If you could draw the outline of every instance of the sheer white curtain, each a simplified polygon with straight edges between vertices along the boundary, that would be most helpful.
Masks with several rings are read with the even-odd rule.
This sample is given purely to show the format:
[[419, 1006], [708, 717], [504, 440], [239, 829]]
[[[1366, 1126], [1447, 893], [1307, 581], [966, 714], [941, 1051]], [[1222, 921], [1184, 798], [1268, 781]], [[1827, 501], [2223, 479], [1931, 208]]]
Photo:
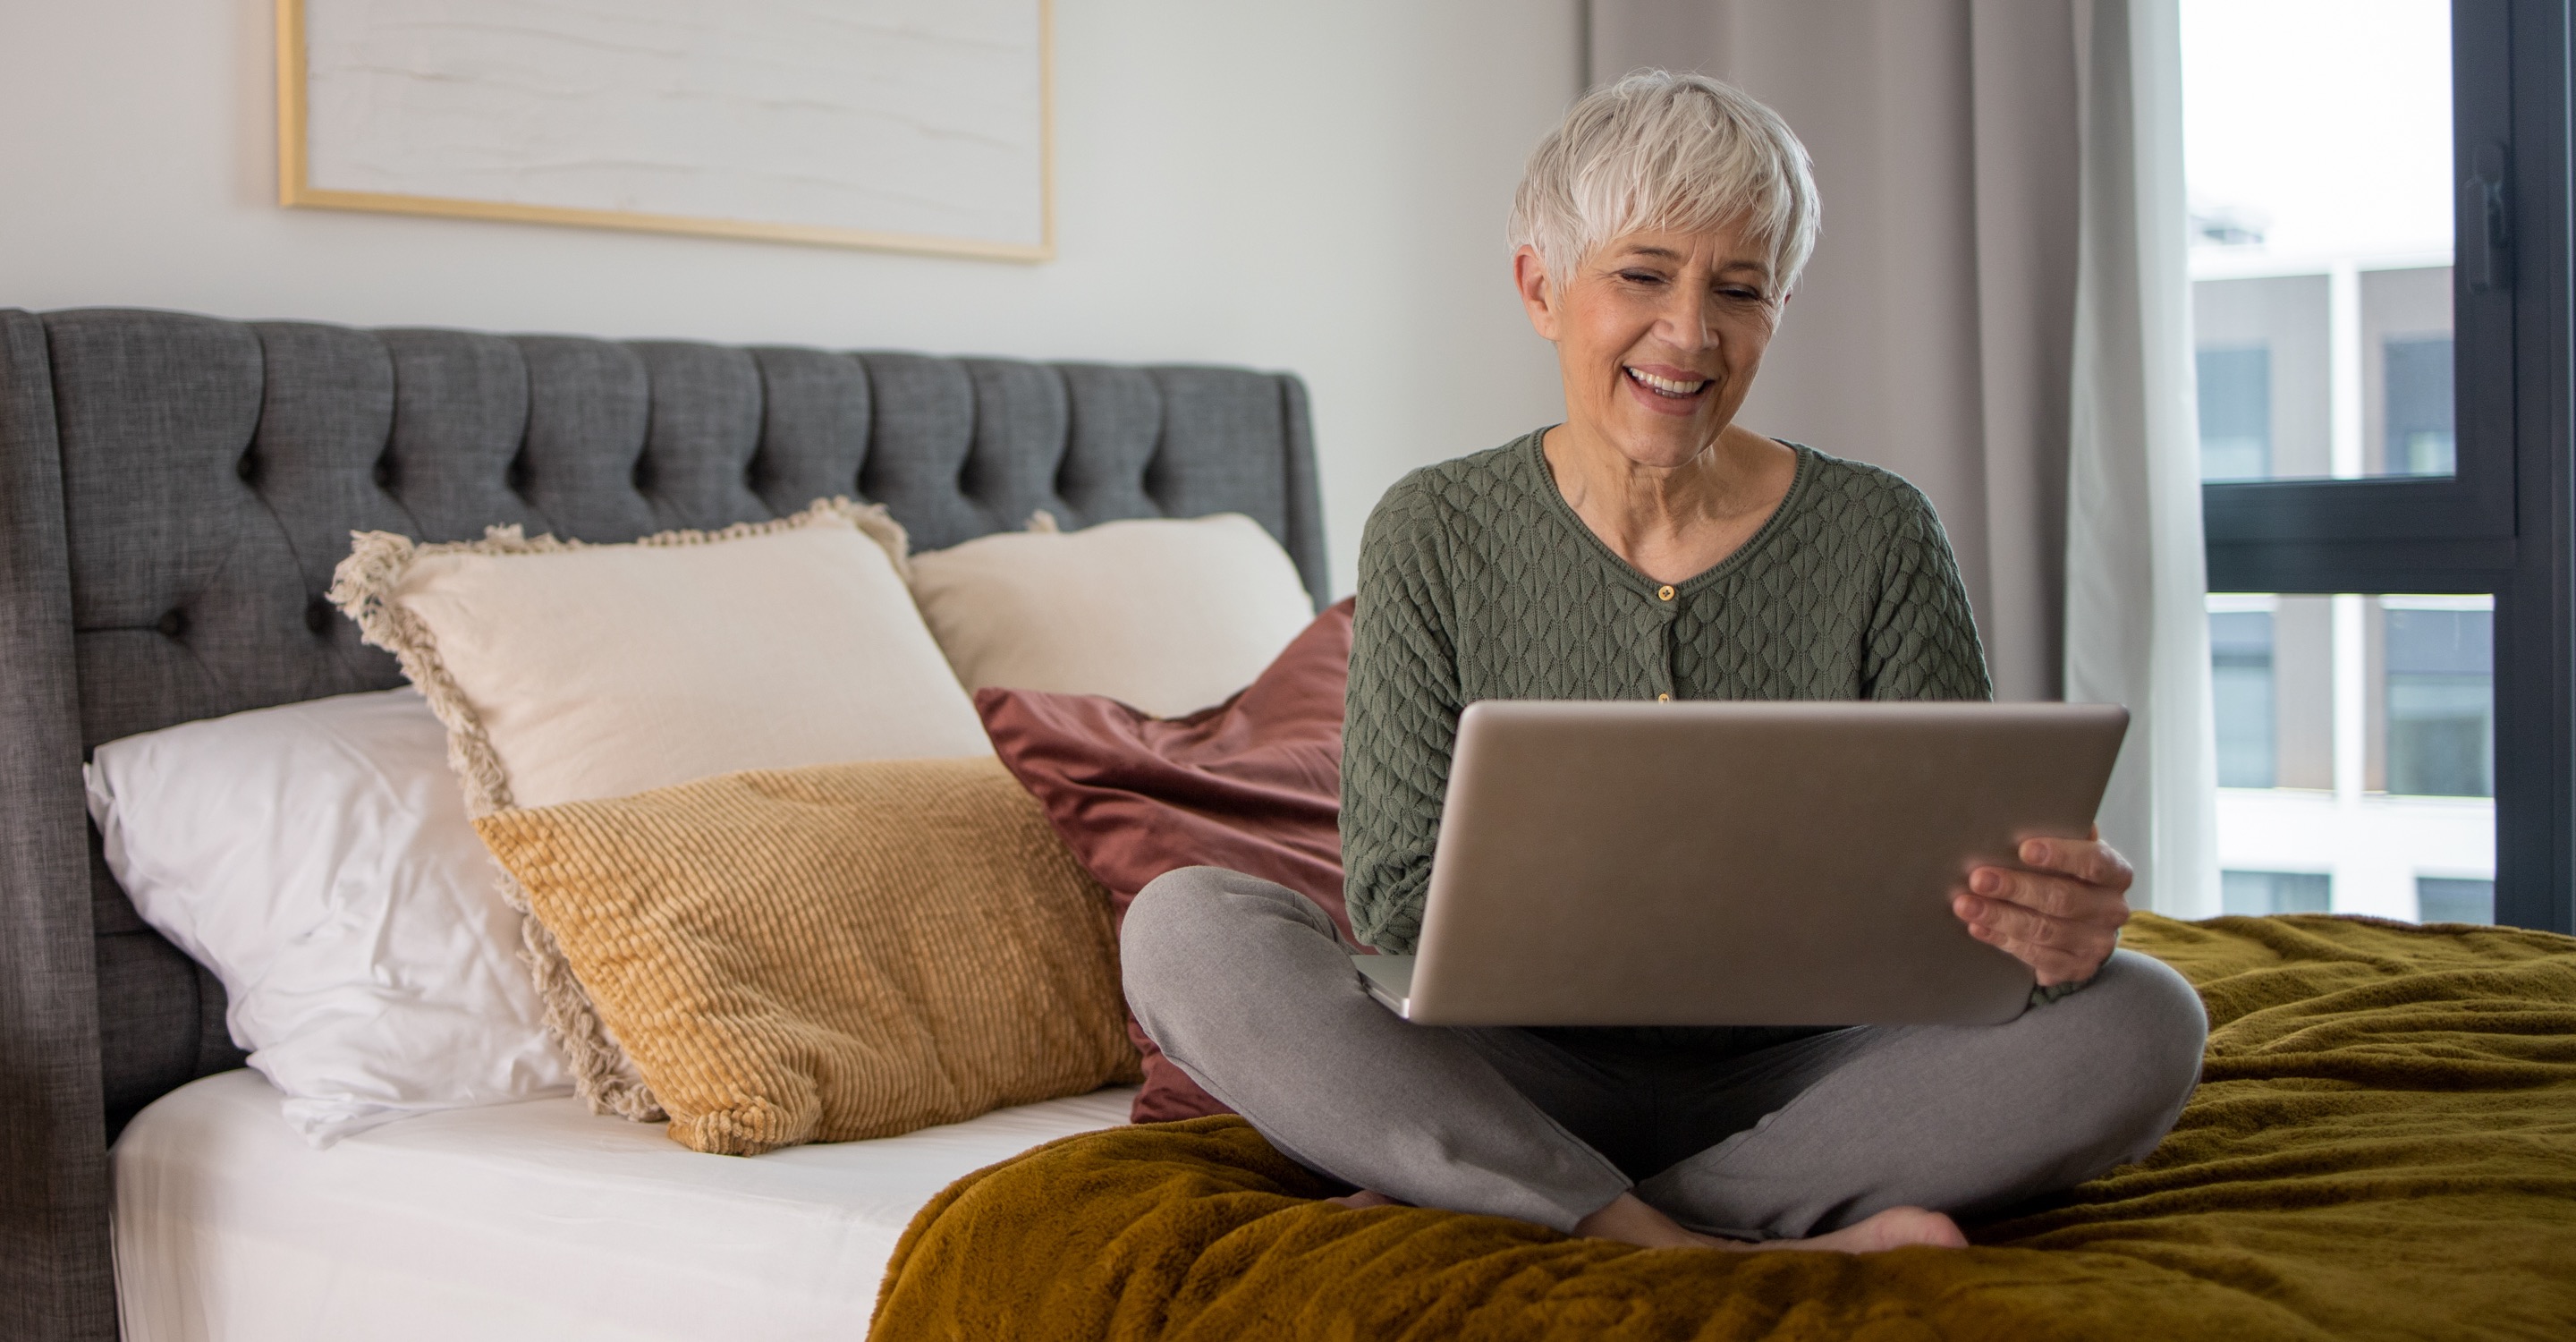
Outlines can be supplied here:
[[2191, 918], [2219, 913], [2214, 804], [2215, 773], [2186, 246], [2178, 4], [2173, 0], [2089, 0], [2076, 8], [2083, 198], [2074, 344], [2068, 509], [2066, 686], [2068, 698], [2128, 703], [2133, 726], [2102, 811], [2105, 834], [2137, 863], [2155, 910]]
[[2002, 697], [2126, 702], [2136, 721], [2102, 816], [2106, 835], [2142, 868], [2140, 904], [2189, 916], [2216, 911], [2206, 644], [2183, 248], [2177, 27], [2169, 0], [1590, 0], [1588, 67], [1596, 82], [1642, 66], [1701, 70], [1739, 84], [1782, 111], [1817, 159], [1824, 234], [1744, 416], [1748, 426], [1898, 470], [1933, 498], [1957, 550]]

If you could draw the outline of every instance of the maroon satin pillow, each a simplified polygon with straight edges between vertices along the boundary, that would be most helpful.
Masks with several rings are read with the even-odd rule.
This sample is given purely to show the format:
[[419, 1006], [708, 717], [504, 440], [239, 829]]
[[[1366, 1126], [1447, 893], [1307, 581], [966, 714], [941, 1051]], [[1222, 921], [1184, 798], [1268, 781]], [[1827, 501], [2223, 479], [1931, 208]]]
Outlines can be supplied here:
[[[1112, 893], [1120, 917], [1137, 892], [1165, 871], [1196, 865], [1219, 866], [1277, 882], [1314, 899], [1349, 937], [1338, 826], [1339, 776], [1353, 604], [1347, 599], [1324, 612], [1248, 687], [1220, 705], [1178, 718], [1162, 720], [1106, 697], [997, 688], [977, 690], [974, 701], [1000, 758], [1036, 798], [1077, 860]], [[1130, 1113], [1138, 1123], [1231, 1112], [1162, 1056], [1130, 1016], [1128, 1029], [1144, 1056], [1145, 1083]]]

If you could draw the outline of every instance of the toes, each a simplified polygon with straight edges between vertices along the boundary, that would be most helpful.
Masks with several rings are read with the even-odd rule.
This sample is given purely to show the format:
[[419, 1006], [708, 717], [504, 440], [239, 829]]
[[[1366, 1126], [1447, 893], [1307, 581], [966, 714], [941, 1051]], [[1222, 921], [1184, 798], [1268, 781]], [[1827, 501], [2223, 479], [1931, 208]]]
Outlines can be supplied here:
[[1968, 1248], [1968, 1241], [1964, 1233], [1951, 1217], [1936, 1212], [1925, 1212], [1921, 1223], [1922, 1237], [1914, 1242], [1936, 1247], [1957, 1248]]
[[1955, 1222], [1945, 1214], [1920, 1208], [1907, 1207], [1891, 1209], [1871, 1217], [1860, 1228], [1872, 1229], [1879, 1248], [1892, 1248], [1917, 1245], [1934, 1247], [1967, 1248], [1966, 1238]]

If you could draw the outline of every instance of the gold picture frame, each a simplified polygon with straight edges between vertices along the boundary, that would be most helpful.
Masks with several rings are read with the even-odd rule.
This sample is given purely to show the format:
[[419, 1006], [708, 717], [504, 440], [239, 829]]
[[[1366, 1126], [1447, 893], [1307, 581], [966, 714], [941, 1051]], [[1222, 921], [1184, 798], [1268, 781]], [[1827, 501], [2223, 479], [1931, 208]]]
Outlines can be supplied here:
[[820, 225], [490, 201], [441, 196], [326, 189], [311, 184], [306, 0], [276, 0], [280, 205], [292, 208], [321, 208], [618, 229], [632, 231], [748, 239], [1028, 263], [1051, 261], [1056, 255], [1054, 126], [1053, 121], [1053, 0], [1037, 0], [1039, 242], [1023, 243]]

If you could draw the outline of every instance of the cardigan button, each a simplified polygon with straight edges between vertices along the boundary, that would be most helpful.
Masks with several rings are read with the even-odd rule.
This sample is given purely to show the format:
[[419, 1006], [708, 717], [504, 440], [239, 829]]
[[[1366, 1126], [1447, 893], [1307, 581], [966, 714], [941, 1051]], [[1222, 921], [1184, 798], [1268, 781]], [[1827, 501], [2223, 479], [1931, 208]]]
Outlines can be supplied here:
[[1659, 703], [1670, 701], [1672, 696], [1669, 692], [1659, 692], [1656, 698]]
[[1676, 590], [1672, 585], [1663, 585], [1658, 589], [1656, 594], [1659, 600], [1670, 602], [1675, 598]]

